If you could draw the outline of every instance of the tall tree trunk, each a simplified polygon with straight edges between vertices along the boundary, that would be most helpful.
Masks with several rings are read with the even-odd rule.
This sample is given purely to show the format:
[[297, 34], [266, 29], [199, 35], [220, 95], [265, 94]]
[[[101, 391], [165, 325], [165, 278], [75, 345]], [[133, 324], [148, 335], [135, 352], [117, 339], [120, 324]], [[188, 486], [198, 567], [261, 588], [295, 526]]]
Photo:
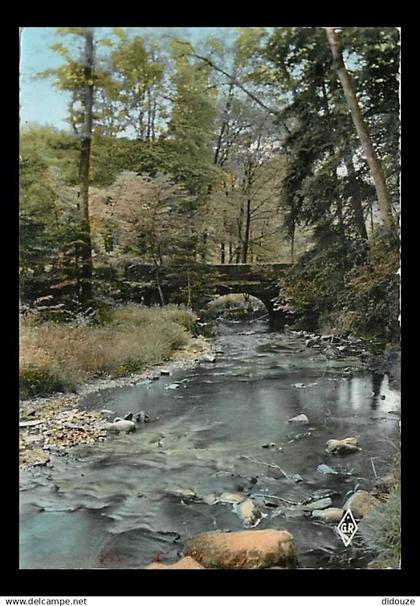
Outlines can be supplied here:
[[233, 248], [232, 243], [233, 242], [229, 241], [229, 264], [232, 264], [233, 260]]
[[251, 200], [248, 198], [246, 202], [246, 208], [244, 216], [245, 222], [244, 233], [242, 253], [242, 263], [246, 263], [248, 258], [249, 240], [250, 233], [251, 215]]
[[159, 270], [157, 268], [156, 270], [156, 283], [159, 296], [161, 305], [163, 308], [165, 305], [165, 301], [163, 293], [161, 286], [159, 274]]
[[327, 27], [326, 32], [327, 38], [330, 45], [334, 61], [334, 65], [343, 88], [344, 94], [352, 116], [353, 121], [361, 143], [365, 152], [371, 175], [375, 186], [378, 203], [384, 223], [387, 227], [396, 227], [392, 213], [391, 200], [386, 184], [382, 166], [374, 149], [368, 128], [363, 118], [352, 81], [344, 63], [339, 42], [334, 28]]
[[243, 220], [244, 212], [243, 203], [241, 203], [240, 211], [239, 216], [237, 220], [238, 234], [238, 242], [236, 252], [236, 264], [240, 263], [243, 244], [242, 229], [243, 231]]
[[225, 264], [225, 242], [223, 241], [221, 242], [220, 243], [220, 260], [221, 264]]
[[[367, 234], [363, 216], [363, 211], [361, 203], [361, 198], [357, 190], [357, 183], [350, 149], [346, 148], [344, 155], [344, 160], [347, 170], [354, 192], [351, 197], [351, 204], [353, 209], [356, 229], [362, 238], [367, 239]], [[321, 84], [323, 93], [322, 97], [324, 109], [327, 116], [331, 119], [331, 114], [327, 91], [324, 78], [322, 80]], [[342, 237], [344, 240], [345, 234], [345, 230], [343, 220], [343, 206], [337, 195], [337, 213]], [[332, 156], [335, 152], [333, 144], [328, 148]], [[337, 182], [337, 166], [335, 169], [335, 182]], [[333, 122], [331, 123], [332, 129], [334, 130]]]
[[214, 164], [223, 165], [227, 158], [220, 158], [220, 154], [223, 141], [223, 137], [227, 128], [229, 124], [229, 112], [233, 101], [233, 97], [234, 85], [231, 81], [229, 88], [228, 95], [224, 111], [224, 114], [216, 145], [214, 156]]
[[85, 40], [84, 57], [84, 77], [85, 81], [84, 88], [84, 118], [81, 137], [80, 172], [80, 204], [83, 244], [81, 248], [82, 269], [81, 274], [81, 303], [85, 308], [90, 304], [92, 297], [92, 250], [89, 211], [89, 188], [93, 111], [93, 79], [94, 57], [93, 34], [92, 30], [86, 29], [84, 33]]
[[347, 148], [344, 153], [344, 160], [351, 186], [351, 203], [353, 210], [356, 228], [359, 234], [363, 239], [367, 240], [368, 238], [363, 212], [362, 201], [357, 181], [353, 163], [351, 150]]

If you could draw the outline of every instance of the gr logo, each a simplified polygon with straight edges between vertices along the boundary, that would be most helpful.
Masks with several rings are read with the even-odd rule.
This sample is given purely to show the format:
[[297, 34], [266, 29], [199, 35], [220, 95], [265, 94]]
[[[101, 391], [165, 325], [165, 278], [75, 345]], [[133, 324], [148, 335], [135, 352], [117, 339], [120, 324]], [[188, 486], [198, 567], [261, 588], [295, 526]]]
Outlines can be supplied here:
[[345, 546], [349, 546], [354, 536], [357, 531], [358, 527], [352, 513], [350, 509], [346, 511], [337, 528]]

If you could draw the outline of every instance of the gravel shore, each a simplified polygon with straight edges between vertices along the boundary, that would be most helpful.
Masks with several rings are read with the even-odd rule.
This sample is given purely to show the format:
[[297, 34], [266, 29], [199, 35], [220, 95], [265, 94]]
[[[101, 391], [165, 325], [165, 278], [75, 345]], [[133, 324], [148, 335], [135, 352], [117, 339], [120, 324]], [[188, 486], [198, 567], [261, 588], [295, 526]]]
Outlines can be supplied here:
[[59, 393], [46, 398], [38, 398], [20, 401], [19, 428], [20, 468], [49, 464], [51, 454], [65, 455], [71, 447], [81, 444], [89, 444], [106, 439], [109, 420], [100, 412], [83, 410], [79, 401], [88, 394], [115, 387], [124, 387], [145, 379], [156, 379], [177, 369], [192, 367], [200, 361], [214, 356], [209, 342], [202, 337], [192, 337], [185, 348], [175, 351], [171, 360], [148, 369], [143, 372], [115, 379], [103, 379], [80, 386], [76, 393]]

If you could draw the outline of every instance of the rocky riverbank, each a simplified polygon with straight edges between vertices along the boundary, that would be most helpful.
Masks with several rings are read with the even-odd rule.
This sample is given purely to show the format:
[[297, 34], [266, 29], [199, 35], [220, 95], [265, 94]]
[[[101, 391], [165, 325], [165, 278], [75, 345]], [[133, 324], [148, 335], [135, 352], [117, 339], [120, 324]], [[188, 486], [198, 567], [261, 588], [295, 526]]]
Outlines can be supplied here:
[[160, 376], [171, 374], [175, 369], [192, 367], [201, 360], [214, 361], [215, 356], [208, 341], [200, 336], [190, 338], [188, 344], [183, 348], [174, 352], [171, 360], [139, 373], [116, 379], [105, 379], [85, 384], [72, 394], [56, 394], [50, 397], [25, 400], [20, 402], [19, 428], [20, 468], [48, 465], [52, 455], [65, 456], [71, 447], [81, 444], [89, 444], [105, 440], [108, 434], [107, 427], [109, 423], [108, 415], [102, 413], [83, 410], [79, 403], [83, 396], [106, 389], [131, 385], [143, 380], [158, 380]]
[[400, 354], [399, 350], [393, 348], [381, 346], [373, 342], [349, 335], [345, 337], [332, 334], [318, 334], [309, 332], [302, 330], [297, 331], [289, 329], [288, 334], [303, 341], [306, 347], [312, 348], [322, 353], [327, 359], [334, 360], [349, 357], [349, 356], [358, 358], [363, 369], [376, 373], [388, 373], [393, 381], [399, 384], [400, 368]]

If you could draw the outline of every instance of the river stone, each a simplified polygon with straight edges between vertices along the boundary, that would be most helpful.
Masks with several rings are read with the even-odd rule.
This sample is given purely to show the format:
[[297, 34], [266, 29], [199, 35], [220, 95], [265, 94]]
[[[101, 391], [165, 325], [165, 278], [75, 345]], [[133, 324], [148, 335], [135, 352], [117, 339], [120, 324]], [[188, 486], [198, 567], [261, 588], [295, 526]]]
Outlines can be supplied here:
[[188, 541], [183, 555], [192, 557], [206, 568], [217, 568], [232, 569], [236, 568], [251, 569], [269, 568], [276, 565], [280, 565], [293, 567], [296, 563], [296, 551], [293, 536], [285, 530], [249, 530], [251, 531], [228, 532], [208, 532], [197, 535]]
[[178, 561], [174, 563], [170, 564], [165, 563], [161, 562], [154, 562], [150, 564], [145, 567], [147, 569], [204, 569], [204, 567], [192, 558], [188, 556], [182, 558]]
[[318, 489], [313, 492], [310, 497], [303, 501], [304, 503], [308, 503], [324, 498], [333, 496], [338, 494], [337, 492], [332, 489]]
[[108, 431], [119, 432], [123, 432], [128, 433], [132, 432], [136, 430], [136, 425], [132, 421], [124, 420], [118, 420], [108, 424], [106, 427]]
[[333, 439], [328, 440], [327, 445], [326, 452], [330, 454], [338, 454], [340, 455], [353, 453], [362, 450], [358, 446], [357, 438], [353, 437], [349, 437], [341, 440]]
[[332, 501], [330, 497], [326, 497], [316, 501], [312, 501], [312, 502], [306, 504], [298, 505], [297, 508], [306, 511], [320, 510], [328, 508], [332, 503]]
[[228, 503], [236, 504], [240, 503], [246, 499], [247, 498], [243, 495], [236, 493], [231, 493], [225, 492], [220, 495], [219, 499], [221, 502]]
[[202, 358], [204, 362], [214, 363], [216, 361], [216, 357], [213, 355], [210, 354], [206, 355]]
[[219, 500], [215, 493], [213, 493], [203, 496], [202, 498], [203, 502], [209, 505], [212, 505], [218, 502], [219, 502]]
[[312, 511], [312, 518], [318, 519], [324, 521], [328, 523], [336, 523], [340, 522], [344, 514], [344, 510], [340, 508], [333, 507], [329, 507], [322, 510], [317, 509]]
[[185, 498], [196, 498], [197, 494], [193, 490], [188, 488], [184, 489], [180, 488], [182, 489], [174, 489], [169, 493], [171, 494], [178, 497]]
[[309, 423], [309, 421], [308, 417], [304, 414], [300, 414], [288, 420], [289, 423], [299, 423], [303, 424], [305, 423]]
[[142, 410], [134, 414], [134, 421], [138, 423], [147, 423], [149, 420], [150, 422], [150, 415], [146, 412]]
[[236, 508], [238, 514], [243, 522], [244, 526], [249, 527], [254, 525], [261, 519], [262, 515], [258, 508], [254, 504], [250, 499], [246, 499], [237, 505]]
[[344, 511], [350, 509], [355, 518], [362, 518], [375, 508], [382, 504], [376, 497], [364, 490], [358, 490], [352, 495], [348, 498], [343, 507]]
[[337, 475], [338, 473], [337, 471], [325, 464], [320, 464], [319, 466], [318, 464], [317, 471], [320, 473], [324, 475]]

